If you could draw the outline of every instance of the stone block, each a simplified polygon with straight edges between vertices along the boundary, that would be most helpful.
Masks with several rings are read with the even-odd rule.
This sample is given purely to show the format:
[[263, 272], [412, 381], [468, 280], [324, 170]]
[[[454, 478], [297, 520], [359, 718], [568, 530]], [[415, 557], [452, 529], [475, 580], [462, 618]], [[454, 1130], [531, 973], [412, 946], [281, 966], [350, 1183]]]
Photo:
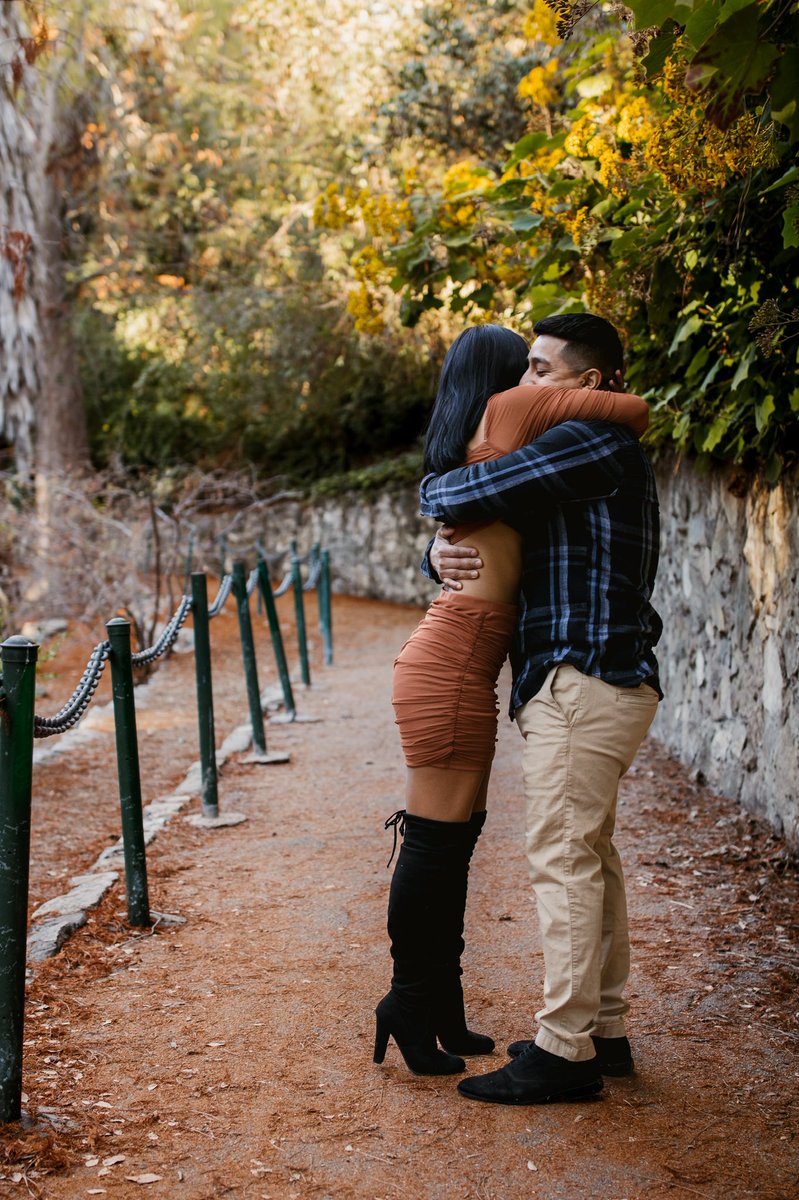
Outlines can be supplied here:
[[27, 953], [29, 961], [40, 962], [55, 955], [71, 934], [86, 924], [87, 916], [85, 911], [79, 911], [52, 918], [33, 927], [29, 933], [27, 943]]
[[94, 907], [100, 902], [107, 891], [119, 878], [119, 874], [114, 871], [109, 872], [94, 872], [73, 877], [70, 882], [72, 886], [69, 892], [43, 903], [32, 914], [33, 921], [42, 916], [71, 914]]

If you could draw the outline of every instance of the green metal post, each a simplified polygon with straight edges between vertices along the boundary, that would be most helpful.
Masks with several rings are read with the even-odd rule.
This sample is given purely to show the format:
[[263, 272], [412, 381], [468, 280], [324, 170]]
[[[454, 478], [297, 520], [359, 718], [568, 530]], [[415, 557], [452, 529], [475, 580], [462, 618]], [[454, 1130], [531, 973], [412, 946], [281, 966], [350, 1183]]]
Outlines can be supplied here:
[[260, 539], [256, 539], [255, 547], [256, 555], [256, 562], [259, 572], [259, 586], [257, 590], [258, 602], [257, 610], [259, 617], [265, 610], [265, 600], [261, 584], [260, 561], [263, 560], [267, 565], [267, 580], [271, 579], [268, 568], [267, 553], [264, 544]]
[[237, 606], [244, 667], [253, 735], [253, 742], [257, 754], [266, 755], [266, 739], [260, 697], [255, 650], [244, 563], [239, 560], [233, 563], [233, 592], [237, 602]]
[[322, 553], [322, 565], [320, 579], [320, 605], [323, 612], [323, 621], [322, 626], [324, 646], [324, 659], [326, 665], [332, 665], [333, 661], [332, 601], [331, 569], [330, 560], [330, 551], [325, 549]]
[[320, 543], [316, 542], [312, 546], [309, 557], [309, 569], [311, 576], [318, 570], [316, 589], [319, 627], [322, 631], [324, 624], [321, 571], [321, 554]]
[[311, 680], [308, 653], [303, 587], [299, 557], [294, 554], [291, 559], [291, 569], [295, 603], [295, 608], [302, 681], [305, 686], [310, 686]]
[[129, 923], [134, 926], [143, 927], [151, 925], [148, 891], [146, 855], [143, 828], [142, 803], [132, 665], [130, 623], [122, 618], [114, 618], [106, 624], [111, 647], [110, 661], [111, 669], [125, 872]]
[[193, 617], [196, 684], [201, 770], [203, 815], [210, 817], [219, 816], [217, 763], [216, 759], [210, 636], [208, 610], [207, 578], [203, 572], [196, 572], [191, 574], [192, 611]]
[[11, 637], [1, 645], [5, 705], [0, 715], [0, 1122], [18, 1121], [21, 1115], [26, 950], [30, 841], [35, 676], [38, 646], [22, 637]]
[[190, 531], [187, 550], [186, 565], [184, 577], [184, 592], [188, 591], [188, 587], [192, 572], [194, 548], [194, 532]]
[[257, 566], [259, 575], [259, 586], [266, 610], [275, 657], [287, 714], [294, 720], [296, 709], [285, 652], [268, 565], [263, 559], [259, 559]]

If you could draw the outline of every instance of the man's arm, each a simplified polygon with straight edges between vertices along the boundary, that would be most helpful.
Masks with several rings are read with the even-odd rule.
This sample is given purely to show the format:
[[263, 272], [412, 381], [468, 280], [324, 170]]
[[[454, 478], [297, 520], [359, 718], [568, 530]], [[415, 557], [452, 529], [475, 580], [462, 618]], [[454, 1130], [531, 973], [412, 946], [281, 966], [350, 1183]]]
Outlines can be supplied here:
[[634, 439], [632, 434], [606, 422], [590, 423], [571, 421], [553, 428], [533, 443], [494, 460], [454, 470], [440, 476], [427, 476], [421, 486], [421, 513], [449, 523], [459, 523], [493, 517], [513, 525], [532, 511], [565, 503], [609, 496], [617, 490], [624, 471], [618, 453]]

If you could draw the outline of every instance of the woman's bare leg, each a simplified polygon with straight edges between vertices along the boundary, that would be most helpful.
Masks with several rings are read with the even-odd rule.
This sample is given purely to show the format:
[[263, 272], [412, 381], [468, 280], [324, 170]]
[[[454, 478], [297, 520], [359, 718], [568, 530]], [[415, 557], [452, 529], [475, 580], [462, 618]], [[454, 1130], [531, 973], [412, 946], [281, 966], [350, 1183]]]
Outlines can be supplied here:
[[491, 767], [489, 766], [483, 773], [481, 784], [473, 805], [473, 815], [481, 812], [485, 812], [487, 807], [487, 794], [490, 777]]
[[405, 808], [411, 814], [433, 820], [448, 822], [468, 822], [474, 812], [485, 811], [488, 779], [491, 770], [464, 770], [433, 767], [408, 768], [407, 776]]

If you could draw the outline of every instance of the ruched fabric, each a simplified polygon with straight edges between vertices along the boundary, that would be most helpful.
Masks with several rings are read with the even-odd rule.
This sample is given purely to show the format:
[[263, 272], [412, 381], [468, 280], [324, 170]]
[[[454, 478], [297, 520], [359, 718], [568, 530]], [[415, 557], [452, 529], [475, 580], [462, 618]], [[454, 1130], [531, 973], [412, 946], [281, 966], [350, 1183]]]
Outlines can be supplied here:
[[517, 605], [499, 603], [458, 592], [444, 591], [434, 602], [395, 660], [392, 701], [407, 765], [412, 768], [427, 766], [455, 769], [485, 770], [492, 762], [496, 740], [498, 709], [496, 683], [517, 625]]

